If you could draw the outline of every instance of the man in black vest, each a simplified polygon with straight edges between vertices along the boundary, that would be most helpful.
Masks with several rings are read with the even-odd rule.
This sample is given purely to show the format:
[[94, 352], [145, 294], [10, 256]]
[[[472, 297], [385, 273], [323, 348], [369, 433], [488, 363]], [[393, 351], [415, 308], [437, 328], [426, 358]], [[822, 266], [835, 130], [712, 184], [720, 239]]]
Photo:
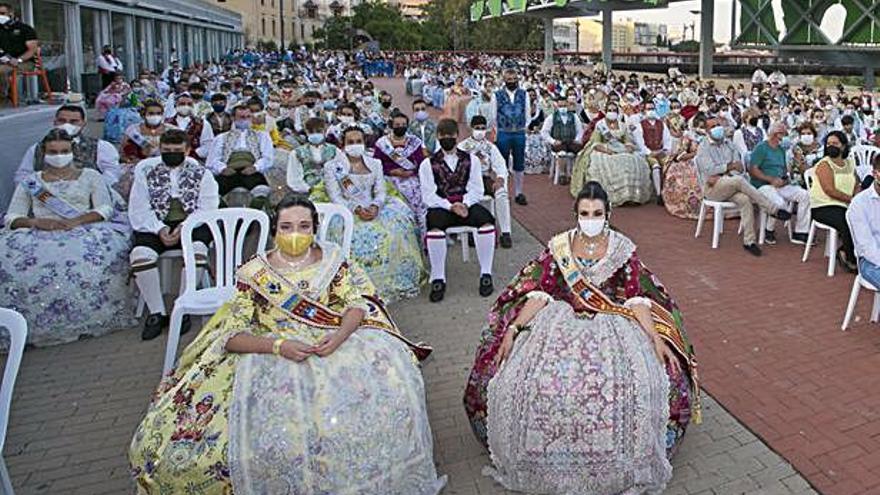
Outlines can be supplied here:
[[427, 207], [427, 247], [431, 269], [431, 302], [439, 302], [444, 298], [446, 286], [445, 266], [447, 250], [446, 230], [452, 227], [473, 227], [477, 229], [475, 244], [481, 272], [479, 290], [480, 296], [487, 297], [493, 293], [492, 269], [495, 246], [495, 220], [490, 212], [479, 203], [485, 195], [480, 160], [473, 155], [457, 149], [459, 131], [457, 121], [443, 118], [438, 125], [438, 140], [441, 149], [422, 162], [419, 168], [419, 177], [423, 201]]

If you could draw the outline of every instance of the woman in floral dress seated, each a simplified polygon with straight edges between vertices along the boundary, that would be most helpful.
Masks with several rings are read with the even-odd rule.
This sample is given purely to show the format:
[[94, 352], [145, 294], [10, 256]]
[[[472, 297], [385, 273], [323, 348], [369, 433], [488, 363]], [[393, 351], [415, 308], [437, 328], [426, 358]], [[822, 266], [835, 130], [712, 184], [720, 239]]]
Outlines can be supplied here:
[[141, 109], [142, 122], [130, 125], [124, 132], [121, 144], [121, 153], [120, 162], [125, 165], [123, 173], [116, 187], [120, 194], [127, 198], [133, 181], [133, 172], [136, 165], [143, 159], [159, 156], [159, 141], [163, 133], [174, 126], [165, 122], [164, 116], [165, 110], [163, 104], [155, 99], [144, 103]]
[[355, 223], [352, 245], [352, 257], [365, 270], [384, 301], [391, 302], [406, 298], [416, 297], [426, 276], [418, 228], [412, 211], [402, 200], [386, 195], [386, 184], [381, 162], [365, 155], [364, 134], [361, 129], [352, 127], [343, 133], [344, 156], [340, 156], [324, 165], [324, 184], [332, 202], [344, 206], [354, 213]]
[[164, 378], [146, 415], [136, 431], [128, 454], [139, 494], [316, 494], [435, 495], [443, 488], [445, 477], [437, 477], [432, 454], [432, 438], [426, 413], [423, 382], [415, 357], [425, 358], [431, 349], [408, 343], [390, 319], [365, 273], [354, 265], [347, 264], [335, 244], [315, 244], [318, 215], [312, 202], [299, 194], [284, 199], [277, 208], [274, 223], [276, 250], [252, 259], [237, 271], [237, 293], [212, 319], [182, 355], [176, 368]]
[[132, 90], [130, 85], [124, 81], [124, 77], [122, 73], [117, 73], [112, 82], [100, 92], [96, 99], [95, 104], [98, 121], [103, 121], [107, 113], [114, 108], [118, 108], [127, 97]]
[[681, 326], [681, 313], [662, 285], [640, 261], [633, 241], [609, 228], [609, 200], [599, 184], [590, 181], [576, 199], [577, 227], [554, 237], [545, 251], [521, 271], [491, 309], [488, 327], [484, 329], [463, 401], [478, 439], [488, 445], [493, 466], [484, 470], [509, 490], [545, 494], [621, 494], [662, 493], [673, 472], [668, 459], [679, 444], [691, 419], [700, 419], [694, 355]]
[[40, 144], [46, 167], [17, 185], [5, 217], [6, 230], [0, 232], [0, 307], [11, 307], [22, 313], [29, 322], [28, 343], [41, 346], [71, 342], [86, 336], [98, 336], [135, 324], [132, 292], [128, 285], [128, 256], [131, 232], [128, 226], [109, 222], [113, 214], [111, 194], [101, 174], [93, 169], [81, 169], [73, 165], [72, 139], [64, 130], [51, 130]]
[[665, 207], [669, 214], [680, 218], [694, 220], [698, 218], [703, 196], [702, 187], [699, 181], [694, 158], [699, 145], [705, 137], [706, 133], [705, 127], [706, 119], [704, 113], [698, 113], [691, 122], [691, 128], [684, 133], [680, 142], [677, 153], [673, 156], [664, 176], [662, 191]]
[[573, 197], [577, 197], [584, 184], [590, 181], [597, 181], [605, 187], [613, 207], [629, 203], [643, 204], [651, 200], [653, 192], [651, 169], [643, 155], [639, 154], [632, 137], [626, 128], [624, 121], [620, 119], [619, 106], [611, 101], [606, 107], [605, 118], [597, 123], [589, 142], [577, 157], [572, 176], [570, 188]]

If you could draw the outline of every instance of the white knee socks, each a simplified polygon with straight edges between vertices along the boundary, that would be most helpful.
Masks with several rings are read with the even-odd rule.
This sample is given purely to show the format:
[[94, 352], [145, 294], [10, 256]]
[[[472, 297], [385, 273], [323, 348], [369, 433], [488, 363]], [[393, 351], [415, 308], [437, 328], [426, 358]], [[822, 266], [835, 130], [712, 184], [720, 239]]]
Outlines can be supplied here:
[[652, 167], [652, 173], [653, 183], [655, 191], [658, 197], [661, 195], [662, 189], [661, 169], [658, 167]]
[[478, 230], [475, 243], [480, 266], [481, 274], [487, 274], [491, 275], [493, 266], [495, 246], [495, 228], [491, 226], [489, 227], [483, 227]]
[[446, 233], [433, 231], [427, 233], [426, 242], [430, 265], [431, 276], [430, 281], [438, 280], [445, 281], [445, 267], [447, 251]]
[[510, 203], [508, 191], [507, 191], [506, 187], [495, 192], [494, 199], [495, 214], [498, 225], [502, 233], [511, 233], [511, 224]]
[[517, 196], [523, 193], [523, 184], [524, 172], [514, 171], [514, 191]]

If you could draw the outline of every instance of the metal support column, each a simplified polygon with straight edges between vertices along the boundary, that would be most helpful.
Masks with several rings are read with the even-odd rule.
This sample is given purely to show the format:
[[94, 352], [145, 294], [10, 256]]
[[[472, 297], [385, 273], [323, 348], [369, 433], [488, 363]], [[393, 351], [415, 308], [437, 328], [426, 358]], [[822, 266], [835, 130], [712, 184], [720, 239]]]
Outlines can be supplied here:
[[865, 88], [869, 91], [873, 91], [875, 87], [876, 83], [876, 77], [875, 75], [876, 67], [868, 65], [864, 70], [864, 84]]
[[613, 53], [613, 10], [607, 7], [602, 13], [602, 61], [606, 67], [607, 72], [612, 69]]
[[122, 61], [123, 65], [123, 69], [126, 75], [126, 79], [130, 80], [134, 79], [137, 70], [136, 65], [136, 60], [135, 51], [136, 47], [135, 40], [135, 18], [131, 15], [124, 15], [124, 36], [126, 60]]
[[708, 78], [712, 76], [713, 70], [714, 38], [714, 0], [701, 0], [701, 13], [700, 26], [701, 30], [699, 64], [699, 74], [701, 78]]
[[554, 44], [554, 40], [553, 17], [546, 17], [543, 19], [544, 27], [544, 64], [553, 64]]
[[165, 21], [161, 21], [160, 28], [160, 35], [162, 42], [161, 62], [157, 68], [157, 70], [161, 70], [170, 65], [170, 53], [172, 41], [169, 22]]
[[[82, 91], [81, 79], [81, 75], [84, 71], [84, 60], [83, 53], [80, 6], [77, 4], [65, 4], [65, 20], [68, 29], [66, 46], [68, 63], [68, 70], [67, 77], [70, 83], [70, 87], [71, 91], [78, 92]], [[52, 88], [56, 91], [62, 91], [66, 88]]]

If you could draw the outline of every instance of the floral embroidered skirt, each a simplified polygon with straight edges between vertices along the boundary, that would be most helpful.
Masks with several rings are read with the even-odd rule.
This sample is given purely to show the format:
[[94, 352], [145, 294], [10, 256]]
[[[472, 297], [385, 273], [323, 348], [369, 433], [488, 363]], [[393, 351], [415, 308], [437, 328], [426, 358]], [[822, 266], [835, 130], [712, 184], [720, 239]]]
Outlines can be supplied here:
[[509, 490], [531, 493], [562, 494], [661, 493], [672, 476], [672, 468], [667, 458], [670, 382], [654, 353], [652, 345], [637, 323], [620, 316], [601, 314], [591, 319], [579, 318], [568, 304], [559, 301], [548, 304], [533, 320], [532, 331], [521, 334], [509, 359], [488, 385], [488, 442], [493, 466], [487, 472]]
[[665, 173], [662, 194], [666, 209], [671, 215], [681, 218], [694, 220], [698, 218], [702, 197], [702, 190], [699, 184], [696, 168], [692, 160], [673, 162], [668, 166]]
[[[3, 230], [0, 234], [0, 306], [17, 310], [25, 316], [29, 326], [27, 343], [38, 346], [46, 346], [67, 343], [89, 336], [95, 337], [135, 325], [133, 292], [128, 283], [130, 240], [129, 234], [117, 231], [106, 222], [78, 227], [68, 231], [46, 231], [31, 229]], [[0, 349], [8, 346], [7, 336], [0, 337]]]
[[[133, 474], [140, 494], [242, 495], [257, 494], [409, 495], [437, 495], [447, 481], [438, 475], [434, 466], [432, 436], [428, 422], [421, 374], [409, 349], [397, 339], [379, 330], [358, 329], [328, 358], [311, 357], [300, 364], [274, 355], [233, 355], [222, 350], [226, 338], [216, 338], [174, 386], [160, 395], [137, 429], [129, 451]], [[297, 334], [299, 339], [314, 346], [326, 332], [314, 328]], [[227, 317], [222, 309], [203, 332], [222, 328]]]
[[352, 242], [352, 257], [366, 272], [376, 288], [378, 294], [387, 304], [403, 299], [417, 297], [426, 278], [426, 274], [418, 228], [414, 221], [414, 216], [410, 208], [397, 198], [390, 197], [381, 209], [378, 217], [371, 221], [364, 221], [355, 215], [355, 224]]
[[527, 134], [526, 142], [525, 161], [525, 174], [543, 174], [548, 172], [550, 163], [552, 156], [550, 148], [538, 133]]
[[618, 206], [628, 203], [644, 204], [650, 201], [654, 192], [651, 176], [651, 170], [644, 157], [634, 153], [619, 153], [612, 155], [586, 149], [578, 155], [575, 163], [570, 188], [573, 197], [576, 197], [582, 187], [589, 181], [598, 181], [607, 192], [612, 206]]

